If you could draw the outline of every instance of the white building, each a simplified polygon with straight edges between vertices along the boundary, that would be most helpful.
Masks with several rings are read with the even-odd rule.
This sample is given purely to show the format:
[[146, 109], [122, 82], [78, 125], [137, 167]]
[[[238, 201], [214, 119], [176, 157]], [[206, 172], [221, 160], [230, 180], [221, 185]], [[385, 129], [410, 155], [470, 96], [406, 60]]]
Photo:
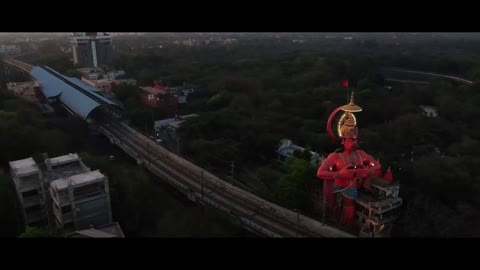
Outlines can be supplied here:
[[24, 159], [9, 162], [11, 175], [15, 185], [16, 191], [20, 206], [20, 210], [22, 214], [25, 225], [30, 225], [37, 226], [47, 224], [46, 215], [46, 209], [44, 204], [45, 200], [45, 195], [46, 193], [43, 184], [43, 179], [41, 170], [32, 157]]
[[85, 165], [77, 154], [70, 154], [48, 159], [45, 153], [43, 163], [38, 164], [31, 158], [9, 162], [12, 178], [14, 182], [25, 225], [44, 226], [63, 230], [64, 233], [112, 223], [108, 178], [98, 170], [92, 171]]
[[71, 37], [71, 41], [73, 54], [74, 63], [77, 64], [89, 67], [97, 67], [102, 64], [108, 64], [111, 60], [112, 47], [111, 46], [112, 42], [112, 38], [109, 34], [105, 33], [91, 32], [85, 32], [83, 33], [73, 33]]
[[110, 207], [110, 199], [108, 183], [108, 178], [102, 174], [99, 170], [96, 170], [60, 179], [54, 180], [50, 186], [50, 194], [53, 201], [53, 213], [55, 217], [55, 223], [58, 228], [67, 231], [86, 229], [90, 226], [97, 226], [113, 222]]
[[427, 106], [421, 105], [420, 107], [423, 111], [424, 114], [429, 117], [436, 117], [438, 116], [436, 107], [431, 106]]
[[10, 56], [19, 55], [21, 52], [21, 50], [19, 46], [15, 45], [2, 45], [4, 44], [0, 45], [0, 55]]
[[[293, 141], [286, 139], [281, 139], [279, 147], [277, 151], [278, 155], [278, 160], [283, 163], [289, 158], [291, 157], [295, 157], [293, 153], [297, 150], [302, 151], [306, 151], [306, 149], [302, 147], [296, 145], [291, 142]], [[311, 158], [310, 162], [312, 166], [318, 166], [320, 163], [322, 159], [318, 153], [316, 152], [310, 151], [311, 157]]]

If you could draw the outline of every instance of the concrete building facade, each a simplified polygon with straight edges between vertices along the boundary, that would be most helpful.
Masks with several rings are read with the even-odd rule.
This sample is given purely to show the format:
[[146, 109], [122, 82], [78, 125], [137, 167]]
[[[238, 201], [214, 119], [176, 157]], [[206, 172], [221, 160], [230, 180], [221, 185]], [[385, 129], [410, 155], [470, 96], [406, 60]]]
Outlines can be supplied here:
[[108, 64], [111, 62], [112, 50], [111, 43], [112, 45], [112, 39], [110, 35], [106, 33], [88, 32], [83, 33], [72, 33], [71, 40], [74, 64], [89, 67], [97, 67], [103, 64]]
[[9, 162], [11, 175], [14, 182], [18, 200], [20, 205], [20, 209], [25, 225], [39, 226], [48, 224], [47, 217], [47, 210], [45, 204], [46, 198], [46, 194], [43, 183], [42, 172], [32, 157], [24, 159]]
[[320, 156], [317, 152], [311, 151], [297, 145], [293, 144], [291, 140], [287, 139], [282, 139], [277, 150], [278, 157], [278, 161], [282, 162], [280, 163], [285, 163], [288, 158], [295, 157], [295, 151], [309, 151], [311, 156], [310, 160], [310, 164], [313, 166], [319, 166], [319, 165], [324, 158], [324, 157]]
[[11, 175], [14, 182], [25, 226], [32, 226], [47, 227], [60, 230], [66, 233], [112, 223], [110, 196], [108, 178], [98, 170], [92, 171], [85, 165], [77, 154], [70, 154], [49, 159], [44, 153], [44, 163], [38, 164], [31, 158], [24, 159], [10, 162]]
[[110, 198], [108, 184], [108, 178], [97, 170], [79, 174], [53, 181], [50, 186], [50, 194], [53, 204], [53, 214], [55, 218], [55, 226], [59, 229], [66, 231], [80, 230], [88, 228], [92, 225], [97, 226], [104, 224], [111, 223], [112, 219], [110, 205]]
[[28, 81], [26, 82], [11, 82], [7, 83], [7, 87], [8, 91], [14, 95], [19, 97], [25, 100], [33, 103], [37, 102], [43, 98], [41, 93], [40, 86], [37, 82], [33, 81]]

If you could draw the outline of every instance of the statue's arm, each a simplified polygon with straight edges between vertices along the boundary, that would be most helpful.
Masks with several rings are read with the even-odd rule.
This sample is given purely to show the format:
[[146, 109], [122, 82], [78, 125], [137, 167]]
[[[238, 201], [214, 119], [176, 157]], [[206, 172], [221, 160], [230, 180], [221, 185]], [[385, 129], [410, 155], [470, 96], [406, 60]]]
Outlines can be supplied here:
[[333, 180], [337, 178], [338, 176], [338, 172], [335, 167], [335, 162], [337, 157], [335, 153], [332, 153], [323, 161], [317, 172], [317, 177], [324, 180]]
[[362, 158], [363, 163], [367, 165], [364, 167], [366, 167], [369, 173], [369, 175], [373, 175], [376, 176], [381, 177], [381, 164], [377, 161], [373, 159], [374, 158], [362, 150], [357, 150], [359, 151]]

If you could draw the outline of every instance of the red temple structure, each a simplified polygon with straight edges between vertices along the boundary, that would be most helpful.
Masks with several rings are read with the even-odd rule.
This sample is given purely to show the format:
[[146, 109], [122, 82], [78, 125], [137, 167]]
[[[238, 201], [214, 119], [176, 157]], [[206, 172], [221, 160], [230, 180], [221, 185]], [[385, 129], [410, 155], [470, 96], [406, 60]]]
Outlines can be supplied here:
[[[352, 91], [349, 104], [336, 108], [331, 114], [327, 122], [327, 131], [330, 137], [343, 145], [343, 149], [331, 153], [322, 163], [317, 172], [317, 177], [323, 180], [324, 211], [333, 215], [340, 224], [358, 230], [360, 237], [382, 237], [389, 236], [393, 222], [398, 216], [399, 209], [402, 204], [402, 199], [398, 197], [399, 191], [399, 184], [394, 182], [390, 167], [384, 175], [381, 164], [364, 151], [358, 148], [358, 141], [359, 131], [354, 113], [361, 112], [362, 108], [354, 103], [354, 96]], [[332, 123], [339, 112], [343, 112], [337, 122], [337, 138], [332, 131]]]

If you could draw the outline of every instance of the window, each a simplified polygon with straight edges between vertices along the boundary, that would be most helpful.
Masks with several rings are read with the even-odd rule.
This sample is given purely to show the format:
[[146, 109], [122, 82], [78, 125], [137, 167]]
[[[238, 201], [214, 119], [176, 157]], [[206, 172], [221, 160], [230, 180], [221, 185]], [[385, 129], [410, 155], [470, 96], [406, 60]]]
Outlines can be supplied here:
[[36, 206], [29, 207], [25, 209], [25, 211], [27, 214], [41, 210], [41, 206], [39, 205], [34, 205]]
[[30, 190], [32, 191], [23, 192], [22, 195], [23, 197], [27, 197], [31, 196], [38, 195], [38, 191], [36, 190]]
[[44, 226], [44, 223], [42, 221], [38, 221], [36, 222], [30, 223], [30, 226], [36, 227], [40, 227]]
[[24, 185], [28, 185], [39, 184], [39, 182], [40, 182], [37, 174], [33, 174], [31, 175], [19, 178], [21, 184]]
[[76, 160], [66, 163], [52, 166], [52, 170], [65, 169], [70, 169], [76, 166], [80, 166], [80, 164], [78, 160]]
[[63, 226], [64, 231], [73, 231], [75, 229], [74, 226], [73, 222], [67, 222], [69, 223], [65, 223]]
[[68, 213], [72, 211], [72, 209], [71, 205], [66, 205], [68, 206], [63, 206], [62, 208], [62, 212], [63, 214]]
[[93, 196], [98, 195], [104, 193], [104, 189], [100, 188], [103, 186], [103, 183], [94, 183], [96, 184], [92, 184], [80, 187], [75, 189], [74, 192], [75, 199], [80, 199], [78, 198]]

